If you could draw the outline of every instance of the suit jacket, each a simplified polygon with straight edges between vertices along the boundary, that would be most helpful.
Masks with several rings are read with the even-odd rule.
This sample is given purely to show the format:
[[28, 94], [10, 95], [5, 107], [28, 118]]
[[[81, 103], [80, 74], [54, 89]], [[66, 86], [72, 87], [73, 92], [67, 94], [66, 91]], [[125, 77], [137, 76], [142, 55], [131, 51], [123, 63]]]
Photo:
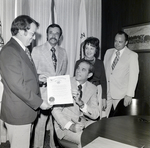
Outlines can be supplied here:
[[118, 62], [113, 71], [111, 65], [112, 65], [111, 60], [113, 54], [115, 50], [115, 48], [114, 48], [107, 50], [104, 59], [104, 63], [106, 75], [107, 81], [107, 86], [108, 94], [114, 99], [121, 99], [125, 97], [125, 95], [127, 95], [133, 97], [134, 97], [134, 95], [138, 79], [139, 69], [138, 56], [137, 54], [126, 47]]
[[[55, 71], [52, 59], [52, 55], [51, 50], [50, 52], [51, 47], [48, 41], [42, 45], [38, 46], [33, 48], [32, 53], [32, 57], [36, 67], [37, 72], [39, 76], [39, 80], [43, 82], [46, 76], [46, 78], [50, 76], [55, 76], [62, 75], [66, 74], [68, 62], [67, 55], [65, 49], [62, 48], [58, 46], [55, 47], [56, 49], [57, 64], [56, 71]], [[42, 99], [47, 99], [47, 88], [43, 87], [40, 88]], [[44, 75], [44, 79], [43, 78]]]
[[[103, 61], [99, 60], [101, 59], [96, 59], [94, 65], [94, 72], [93, 76], [88, 79], [88, 81], [89, 81], [95, 85], [97, 85], [95, 86], [101, 85], [102, 89], [102, 100], [103, 98], [107, 99], [107, 87], [106, 78], [104, 66]], [[74, 74], [75, 76], [75, 71], [80, 61], [84, 60], [84, 58], [82, 59], [77, 61], [75, 65]]]
[[[96, 97], [97, 89], [97, 87], [91, 83], [87, 81], [84, 88], [83, 87], [83, 91], [82, 98], [83, 102], [87, 104], [87, 107], [88, 113], [86, 114], [80, 111], [79, 107], [74, 101], [74, 104], [69, 106], [67, 105], [66, 107], [65, 105], [60, 107], [54, 107], [52, 113], [53, 117], [54, 115], [55, 123], [55, 128], [57, 136], [61, 139], [67, 134], [67, 132], [64, 128], [64, 127], [69, 121], [73, 121], [78, 122], [79, 117], [82, 116], [85, 122], [84, 123], [86, 126], [86, 122], [97, 119], [99, 116], [98, 101]], [[74, 77], [72, 78], [71, 79], [71, 86], [72, 90], [77, 90], [77, 83]]]
[[1, 51], [0, 56], [0, 70], [4, 87], [1, 112], [2, 120], [10, 124], [17, 125], [21, 125], [28, 124], [33, 122], [37, 116], [37, 108], [41, 105], [43, 101], [42, 100], [39, 96], [39, 89], [37, 75], [34, 65], [31, 63], [27, 55], [20, 45], [19, 45], [15, 39], [11, 38], [9, 42], [5, 45]]

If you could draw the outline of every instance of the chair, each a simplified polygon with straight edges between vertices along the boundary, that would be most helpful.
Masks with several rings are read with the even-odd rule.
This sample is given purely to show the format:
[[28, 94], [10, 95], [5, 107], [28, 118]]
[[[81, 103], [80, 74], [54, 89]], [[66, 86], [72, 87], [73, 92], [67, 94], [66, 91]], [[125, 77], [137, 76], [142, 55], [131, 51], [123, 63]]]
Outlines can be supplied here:
[[102, 110], [102, 89], [101, 85], [98, 85], [97, 88], [97, 97], [99, 105], [100, 121], [101, 119], [106, 117], [106, 112]]
[[78, 145], [69, 141], [65, 140], [66, 139], [61, 139], [61, 140], [57, 138], [58, 143], [60, 147], [61, 148], [78, 148]]
[[127, 106], [128, 107], [123, 107], [123, 100], [124, 102], [123, 98], [119, 103], [119, 104], [116, 109], [117, 111], [115, 114], [115, 116], [130, 115], [150, 115], [150, 107], [146, 101], [145, 100], [133, 98], [132, 101], [131, 105]]

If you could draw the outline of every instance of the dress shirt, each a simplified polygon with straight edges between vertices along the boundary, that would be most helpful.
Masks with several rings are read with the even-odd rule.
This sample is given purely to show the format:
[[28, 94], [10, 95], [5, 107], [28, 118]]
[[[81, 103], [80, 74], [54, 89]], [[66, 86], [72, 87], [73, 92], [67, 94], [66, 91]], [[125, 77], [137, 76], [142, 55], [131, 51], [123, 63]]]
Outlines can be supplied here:
[[[111, 66], [116, 56], [116, 52], [119, 50], [115, 50], [112, 56], [111, 62]], [[123, 53], [125, 49], [125, 47], [118, 52], [120, 52], [119, 59]]]
[[52, 47], [55, 48], [55, 53], [57, 59], [58, 56], [58, 47], [57, 49], [58, 45], [54, 46], [54, 47], [49, 44], [49, 50], [52, 57], [52, 50], [51, 52]]
[[13, 36], [11, 37], [14, 38], [17, 42], [23, 49], [25, 51], [26, 48], [23, 44], [17, 37]]

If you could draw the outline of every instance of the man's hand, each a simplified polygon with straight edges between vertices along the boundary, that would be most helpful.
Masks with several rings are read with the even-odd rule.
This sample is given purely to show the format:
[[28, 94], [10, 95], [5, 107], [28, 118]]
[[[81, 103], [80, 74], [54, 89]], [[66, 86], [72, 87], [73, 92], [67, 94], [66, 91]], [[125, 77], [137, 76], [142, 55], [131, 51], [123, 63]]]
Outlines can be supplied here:
[[42, 110], [47, 110], [51, 108], [53, 106], [48, 104], [50, 103], [46, 102], [48, 101], [43, 101], [43, 102], [40, 107]]
[[77, 105], [82, 106], [84, 104], [80, 97], [80, 92], [76, 90], [73, 90], [72, 92], [73, 98]]
[[69, 129], [71, 130], [69, 131], [76, 132], [74, 133], [80, 132], [84, 129], [84, 125], [79, 123], [75, 123], [71, 125]]
[[107, 103], [106, 99], [102, 99], [102, 109], [104, 112], [107, 107]]
[[124, 98], [124, 106], [126, 107], [131, 104], [132, 100], [132, 97], [126, 95]]
[[48, 74], [47, 76], [42, 74], [40, 75], [39, 76], [39, 81], [46, 83], [47, 82]]

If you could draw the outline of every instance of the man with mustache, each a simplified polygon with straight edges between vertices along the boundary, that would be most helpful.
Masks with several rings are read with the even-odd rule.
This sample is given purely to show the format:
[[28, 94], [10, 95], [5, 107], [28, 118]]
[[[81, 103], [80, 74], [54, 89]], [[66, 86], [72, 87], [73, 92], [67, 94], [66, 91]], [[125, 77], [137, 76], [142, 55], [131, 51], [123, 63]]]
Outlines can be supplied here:
[[[57, 24], [53, 24], [49, 25], [46, 31], [47, 35], [47, 39], [46, 43], [37, 47], [34, 47], [32, 53], [33, 60], [35, 64], [39, 77], [40, 85], [40, 89], [41, 95], [43, 100], [47, 100], [47, 84], [46, 82], [48, 77], [53, 76], [65, 75], [67, 70], [68, 60], [66, 50], [62, 48], [59, 46], [59, 42], [62, 36], [62, 31], [61, 27]], [[50, 114], [51, 110], [48, 111], [40, 110], [41, 112], [39, 117], [37, 120], [37, 124], [35, 128], [34, 147], [35, 148], [43, 148], [44, 141], [45, 129], [46, 123]], [[50, 147], [56, 148], [55, 147], [52, 137], [53, 133], [53, 128], [51, 120], [51, 115], [50, 118], [50, 122], [48, 122], [50, 125]]]

